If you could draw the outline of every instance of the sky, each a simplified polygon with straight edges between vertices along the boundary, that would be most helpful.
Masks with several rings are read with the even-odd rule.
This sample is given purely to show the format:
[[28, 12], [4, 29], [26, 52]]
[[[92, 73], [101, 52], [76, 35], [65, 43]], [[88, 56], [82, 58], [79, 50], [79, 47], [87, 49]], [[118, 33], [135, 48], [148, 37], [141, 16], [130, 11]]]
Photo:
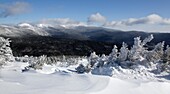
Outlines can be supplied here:
[[169, 3], [170, 5], [170, 0], [0, 0], [0, 24], [15, 24], [23, 22], [28, 22], [32, 23], [39, 22], [54, 24], [79, 24], [94, 25], [106, 27], [115, 29], [126, 30], [124, 31], [133, 30], [147, 31], [158, 32], [170, 32], [170, 8]]

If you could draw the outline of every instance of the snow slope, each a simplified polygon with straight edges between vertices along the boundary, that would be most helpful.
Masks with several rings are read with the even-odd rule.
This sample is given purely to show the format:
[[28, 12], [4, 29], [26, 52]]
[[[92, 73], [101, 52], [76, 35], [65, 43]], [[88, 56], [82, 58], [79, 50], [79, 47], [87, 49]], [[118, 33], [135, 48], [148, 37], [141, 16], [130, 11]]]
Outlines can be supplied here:
[[121, 79], [117, 77], [101, 76], [94, 75], [90, 74], [77, 74], [73, 72], [67, 72], [69, 68], [63, 67], [59, 67], [51, 65], [45, 65], [42, 70], [31, 70], [27, 72], [21, 72], [20, 70], [25, 66], [27, 66], [27, 63], [17, 62], [15, 63], [6, 65], [0, 72], [0, 84], [1, 94], [169, 94], [170, 90], [170, 83], [166, 81], [158, 81], [156, 80], [144, 81], [137, 79]]
[[106, 94], [154, 94], [169, 94], [170, 91], [169, 86], [170, 88], [170, 83], [166, 82], [141, 82], [135, 81], [121, 80], [117, 78], [106, 77], [100, 76], [82, 74], [84, 75], [73, 74], [61, 73], [49, 74], [51, 75], [36, 73], [32, 72], [26, 73], [18, 73], [15, 71], [13, 72], [4, 72], [1, 74], [0, 85], [1, 90], [2, 94], [57, 94]]

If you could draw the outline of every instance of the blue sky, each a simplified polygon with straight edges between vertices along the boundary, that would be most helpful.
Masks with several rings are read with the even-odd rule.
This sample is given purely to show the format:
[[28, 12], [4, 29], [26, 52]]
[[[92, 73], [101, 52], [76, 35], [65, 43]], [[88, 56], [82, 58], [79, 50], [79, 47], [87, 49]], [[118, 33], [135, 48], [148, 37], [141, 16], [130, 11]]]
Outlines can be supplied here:
[[[123, 20], [127, 20], [128, 22], [130, 18], [140, 19], [144, 18], [148, 18], [146, 17], [153, 14], [157, 15], [153, 17], [159, 16], [164, 19], [169, 19], [170, 17], [170, 8], [169, 3], [170, 5], [170, 0], [0, 0], [0, 13], [1, 15], [4, 11], [4, 4], [5, 6], [9, 6], [18, 7], [14, 5], [17, 2], [21, 2], [26, 4], [18, 4], [22, 6], [18, 8], [21, 9], [23, 8], [21, 7], [25, 7], [25, 10], [19, 10], [16, 8], [17, 12], [16, 14], [14, 9], [14, 12], [10, 13], [6, 12], [10, 15], [4, 17], [0, 16], [0, 23], [3, 24], [7, 24], [25, 22], [34, 22], [39, 21], [43, 19], [49, 19], [64, 18], [68, 18], [72, 19], [76, 21], [87, 22], [92, 15], [98, 13], [99, 15], [97, 16], [101, 16], [105, 18], [101, 21], [93, 20], [93, 19], [90, 21], [94, 22], [98, 22], [101, 24], [102, 21], [105, 25], [107, 21], [108, 22], [107, 24], [112, 22], [112, 26], [113, 24], [112, 20], [113, 21], [117, 21], [116, 25], [122, 21]], [[147, 22], [143, 24], [142, 23], [140, 28], [145, 27], [144, 25], [149, 23], [151, 22]], [[160, 24], [156, 24], [155, 27], [159, 27], [162, 22], [158, 23]], [[128, 28], [136, 28], [134, 26], [130, 27], [130, 25], [129, 24]], [[123, 26], [122, 28], [126, 28], [128, 27]], [[163, 25], [165, 21], [163, 19]], [[167, 29], [167, 26], [163, 27]], [[153, 24], [150, 25], [153, 27]], [[26, 7], [24, 6], [29, 5]], [[144, 19], [141, 21], [146, 20]]]

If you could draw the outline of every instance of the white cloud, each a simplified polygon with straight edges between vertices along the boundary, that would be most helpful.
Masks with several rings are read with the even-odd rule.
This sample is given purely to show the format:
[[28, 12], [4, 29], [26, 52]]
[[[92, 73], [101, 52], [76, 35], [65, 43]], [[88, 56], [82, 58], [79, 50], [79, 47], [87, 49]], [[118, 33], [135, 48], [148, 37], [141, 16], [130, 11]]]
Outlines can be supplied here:
[[[95, 23], [95, 25], [93, 24], [88, 24], [89, 20], [89, 18], [87, 22], [85, 22], [78, 21], [68, 18], [56, 18], [48, 19], [44, 19], [38, 22], [40, 24], [44, 24], [52, 26], [57, 26], [59, 25], [66, 26], [70, 27], [68, 26], [99, 26], [115, 29], [127, 31], [136, 30], [134, 31], [139, 31], [156, 32], [170, 32], [170, 27], [169, 29], [170, 23], [170, 18], [164, 18], [156, 14], [152, 14], [145, 17], [137, 18], [130, 18], [126, 20], [106, 22], [106, 18], [104, 17], [105, 20], [100, 21], [96, 19], [99, 18], [101, 17], [99, 17], [95, 18], [95, 21], [93, 18], [93, 22], [91, 19], [91, 22]], [[94, 14], [90, 15], [93, 16], [92, 19], [94, 16]], [[99, 15], [99, 13], [96, 14]], [[101, 23], [102, 22], [104, 23]]]
[[54, 25], [87, 25], [85, 23], [73, 20], [69, 18], [56, 18], [54, 19], [44, 19], [39, 22], [40, 23]]
[[166, 25], [170, 25], [170, 19], [168, 18], [164, 18], [156, 14], [152, 14], [146, 17], [138, 18], [130, 18], [126, 20], [119, 21], [115, 21], [107, 22], [103, 25], [105, 26], [111, 27], [120, 26], [130, 26], [142, 24], [153, 24]]
[[88, 22], [91, 23], [105, 23], [106, 22], [106, 18], [99, 13], [95, 13], [97, 14], [93, 14], [88, 17]]
[[29, 5], [30, 7], [29, 3], [23, 2], [14, 2], [16, 3], [6, 4], [0, 4], [0, 11], [1, 9], [0, 13], [0, 17], [3, 18], [10, 16], [18, 15], [29, 11]]

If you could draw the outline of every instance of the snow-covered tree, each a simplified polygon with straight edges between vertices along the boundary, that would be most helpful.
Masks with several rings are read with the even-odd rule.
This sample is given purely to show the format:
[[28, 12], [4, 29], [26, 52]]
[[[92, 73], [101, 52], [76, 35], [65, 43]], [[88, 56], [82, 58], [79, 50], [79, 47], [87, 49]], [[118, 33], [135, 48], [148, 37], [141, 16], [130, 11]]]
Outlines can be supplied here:
[[126, 43], [123, 42], [122, 45], [121, 49], [120, 47], [120, 52], [118, 58], [119, 62], [123, 62], [123, 61], [127, 60], [128, 55], [129, 51], [127, 47], [128, 47]]
[[43, 65], [47, 62], [47, 56], [46, 55], [42, 55], [42, 56], [36, 58], [36, 59], [33, 63], [32, 61], [29, 67], [28, 65], [29, 68], [38, 69], [42, 69]]
[[99, 56], [95, 54], [97, 53], [94, 52], [92, 53], [91, 54], [89, 58], [90, 65], [92, 68], [95, 64], [96, 63], [98, 62]]
[[62, 62], [66, 62], [66, 58], [64, 54], [62, 57]]
[[168, 63], [166, 62], [170, 63], [170, 49], [169, 45], [167, 45], [166, 49], [163, 55], [163, 62]]
[[4, 65], [7, 61], [8, 62], [14, 61], [14, 59], [12, 51], [10, 47], [10, 42], [12, 42], [8, 39], [6, 39], [2, 37], [0, 37], [0, 66]]
[[130, 51], [129, 52], [129, 56], [128, 57], [130, 61], [134, 62], [139, 60], [140, 62], [142, 60], [147, 52], [146, 48], [144, 46], [154, 38], [153, 35], [150, 35], [150, 36], [146, 38], [142, 41], [141, 41], [140, 37], [138, 37], [134, 38], [134, 44]]
[[158, 72], [164, 72], [162, 71], [170, 73], [170, 49], [169, 45], [167, 45], [166, 50], [165, 50], [163, 55], [160, 61], [158, 62], [157, 67]]
[[[93, 68], [91, 68], [91, 72], [92, 74], [101, 75], [105, 75], [112, 76], [113, 74], [112, 75], [113, 68], [113, 64], [115, 64], [115, 62], [114, 61], [108, 61], [108, 56], [105, 56], [104, 54], [99, 58], [98, 63], [97, 62]], [[109, 64], [107, 63], [109, 62]]]
[[137, 66], [141, 65], [147, 67], [145, 68], [155, 69], [157, 64], [157, 71], [161, 72], [164, 71], [170, 73], [170, 48], [168, 45], [165, 51], [164, 50], [164, 42], [158, 43], [154, 48], [154, 49], [149, 51], [145, 46], [149, 42], [153, 39], [153, 35], [150, 35], [142, 41], [139, 37], [134, 38], [134, 44], [130, 50], [128, 50], [127, 45], [123, 41], [122, 46], [120, 49], [120, 51], [119, 53], [116, 45], [114, 45], [114, 47], [111, 52], [108, 56], [102, 55], [100, 58], [95, 52], [91, 53], [91, 54], [89, 58], [89, 64], [84, 65], [82, 64], [79, 65], [76, 69], [78, 73], [82, 73], [87, 72], [85, 73], [91, 72], [92, 74], [103, 75], [109, 75], [111, 76], [114, 69], [119, 69], [119, 67], [124, 68], [130, 68], [135, 69], [140, 67]]
[[154, 38], [152, 34], [146, 38], [142, 41], [142, 45], [144, 46], [145, 45], [149, 42], [151, 42]]
[[103, 67], [104, 65], [105, 63], [106, 65], [107, 60], [107, 56], [106, 58], [105, 54], [101, 54], [103, 55], [99, 58], [99, 60], [96, 66], [97, 67]]
[[147, 56], [147, 59], [151, 59], [153, 63], [154, 62], [158, 61], [162, 59], [164, 54], [164, 41], [159, 43], [158, 43], [152, 51], [148, 56], [150, 57], [148, 58]]
[[82, 73], [86, 72], [86, 67], [82, 64], [80, 64], [76, 69], [77, 73]]
[[145, 59], [149, 62], [158, 62], [159, 61], [163, 58], [164, 52], [163, 48], [164, 50], [164, 42], [161, 42], [159, 43], [155, 46], [153, 50], [149, 51], [145, 54]]
[[114, 45], [114, 48], [113, 48], [111, 53], [109, 54], [108, 59], [109, 64], [110, 63], [115, 63], [113, 62], [117, 61], [118, 55], [118, 50], [116, 45]]
[[170, 73], [170, 63], [168, 62], [164, 63], [166, 62], [158, 62], [157, 67], [157, 71], [158, 73], [165, 72]]
[[129, 56], [128, 57], [130, 61], [135, 62], [135, 61], [140, 59], [141, 57], [141, 53], [144, 49], [142, 44], [141, 46], [142, 40], [141, 42], [140, 37], [136, 37], [135, 39], [134, 37], [134, 44], [130, 51], [129, 52]]

